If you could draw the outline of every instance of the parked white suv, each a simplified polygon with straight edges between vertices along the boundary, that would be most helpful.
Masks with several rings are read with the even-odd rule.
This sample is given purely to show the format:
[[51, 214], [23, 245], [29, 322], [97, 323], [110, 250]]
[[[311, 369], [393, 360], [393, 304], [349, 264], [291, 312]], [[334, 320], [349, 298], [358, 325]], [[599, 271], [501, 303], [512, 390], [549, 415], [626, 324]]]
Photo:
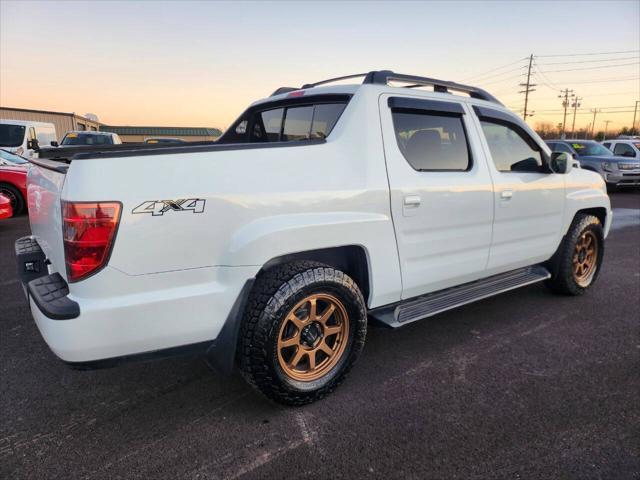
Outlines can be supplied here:
[[[363, 84], [320, 87], [329, 81], [278, 90], [270, 97], [253, 103], [215, 144], [174, 146], [112, 146], [88, 150], [52, 149], [35, 162], [28, 179], [30, 220], [33, 235], [16, 241], [18, 267], [38, 328], [53, 351], [72, 366], [99, 367], [131, 359], [197, 351], [219, 370], [228, 373], [236, 364], [250, 383], [271, 399], [288, 404], [305, 404], [328, 394], [340, 383], [364, 347], [368, 316], [394, 328], [514, 288], [543, 281], [554, 291], [577, 296], [591, 286], [598, 275], [612, 216], [604, 182], [597, 173], [572, 168], [572, 159], [565, 153], [552, 154], [542, 140], [521, 120], [482, 89], [427, 78], [377, 71], [365, 74]], [[389, 83], [435, 89], [399, 88]]]
[[635, 158], [636, 160], [640, 160], [640, 137], [635, 139], [612, 139], [604, 141], [603, 145], [608, 149], [614, 153], [614, 155], [631, 158]]

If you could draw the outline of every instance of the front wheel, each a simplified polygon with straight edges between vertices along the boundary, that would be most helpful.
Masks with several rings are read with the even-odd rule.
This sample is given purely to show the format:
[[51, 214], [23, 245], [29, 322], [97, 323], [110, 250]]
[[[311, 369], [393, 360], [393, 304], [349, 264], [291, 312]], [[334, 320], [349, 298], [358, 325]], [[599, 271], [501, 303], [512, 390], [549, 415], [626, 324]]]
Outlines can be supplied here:
[[555, 292], [570, 295], [581, 295], [594, 283], [599, 273], [604, 253], [604, 237], [602, 225], [596, 216], [584, 214], [578, 214], [574, 220], [558, 251], [557, 266], [556, 273], [552, 279], [547, 282], [547, 286]]
[[318, 400], [334, 390], [342, 381], [362, 350], [366, 335], [366, 306], [359, 288], [347, 274], [326, 265], [308, 261], [298, 261], [276, 267], [259, 275], [250, 296], [242, 325], [238, 348], [238, 359], [241, 371], [248, 382], [269, 398], [288, 405], [302, 405]]

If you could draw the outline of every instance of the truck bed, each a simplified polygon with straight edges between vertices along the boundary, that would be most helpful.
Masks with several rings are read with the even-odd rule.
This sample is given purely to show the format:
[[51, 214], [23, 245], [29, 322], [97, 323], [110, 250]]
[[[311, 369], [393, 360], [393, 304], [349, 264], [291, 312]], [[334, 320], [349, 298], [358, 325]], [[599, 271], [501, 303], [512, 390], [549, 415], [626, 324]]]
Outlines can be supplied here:
[[[61, 161], [69, 163], [74, 160], [115, 157], [132, 157], [136, 156], [193, 153], [213, 152], [220, 151], [277, 148], [320, 144], [325, 143], [326, 139], [314, 139], [310, 140], [277, 142], [245, 143], [222, 143], [206, 141], [200, 142], [193, 142], [183, 145], [135, 144], [126, 144], [103, 146], [61, 147], [44, 148], [39, 151], [39, 159]], [[46, 164], [41, 164], [36, 161], [32, 162], [46, 168]]]

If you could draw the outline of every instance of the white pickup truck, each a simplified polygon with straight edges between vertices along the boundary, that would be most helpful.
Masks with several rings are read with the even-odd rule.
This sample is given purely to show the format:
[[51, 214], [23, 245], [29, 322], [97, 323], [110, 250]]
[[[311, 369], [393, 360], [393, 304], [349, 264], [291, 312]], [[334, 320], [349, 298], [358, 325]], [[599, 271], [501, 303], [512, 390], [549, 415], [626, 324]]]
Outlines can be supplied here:
[[[253, 386], [275, 401], [296, 405], [311, 402], [329, 393], [339, 384], [364, 347], [368, 318], [395, 328], [452, 308], [539, 281], [564, 294], [579, 295], [592, 285], [597, 277], [612, 216], [605, 185], [598, 174], [577, 168], [568, 154], [554, 154], [528, 126], [484, 90], [455, 83], [385, 71], [377, 71], [281, 90], [252, 104], [217, 142], [178, 146], [119, 146], [43, 150], [28, 174], [28, 201], [32, 235], [16, 241], [18, 269], [38, 328], [54, 353], [70, 365], [83, 368], [109, 366], [121, 361], [200, 351], [217, 370], [229, 373], [236, 365]], [[329, 86], [332, 81], [364, 76], [362, 84]]]

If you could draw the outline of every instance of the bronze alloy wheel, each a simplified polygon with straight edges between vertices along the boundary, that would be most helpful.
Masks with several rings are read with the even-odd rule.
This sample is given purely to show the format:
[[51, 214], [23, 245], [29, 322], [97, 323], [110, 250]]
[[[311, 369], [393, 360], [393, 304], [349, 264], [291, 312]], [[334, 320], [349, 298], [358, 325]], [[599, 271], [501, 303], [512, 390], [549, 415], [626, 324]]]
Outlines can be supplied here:
[[587, 287], [591, 282], [597, 267], [598, 253], [598, 241], [595, 234], [591, 231], [585, 231], [577, 240], [573, 257], [573, 268], [574, 278], [577, 284], [582, 287]]
[[344, 353], [349, 337], [349, 318], [346, 310], [342, 302], [332, 295], [320, 293], [310, 295], [299, 302], [289, 311], [279, 330], [277, 344], [278, 363], [287, 376], [294, 380], [308, 382], [316, 380], [322, 377], [336, 365]]

